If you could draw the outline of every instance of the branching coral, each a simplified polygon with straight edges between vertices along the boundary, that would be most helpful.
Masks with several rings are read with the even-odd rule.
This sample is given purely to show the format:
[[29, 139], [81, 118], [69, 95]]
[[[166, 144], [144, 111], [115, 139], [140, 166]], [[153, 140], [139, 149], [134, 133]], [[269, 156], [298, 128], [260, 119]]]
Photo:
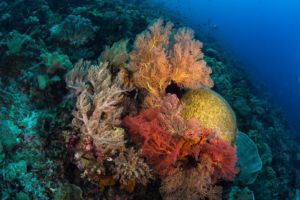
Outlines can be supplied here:
[[[188, 156], [193, 157], [196, 161], [205, 156], [209, 157], [215, 165], [214, 175], [217, 179], [224, 178], [231, 181], [237, 172], [235, 168], [236, 159], [235, 152], [235, 148], [231, 146], [231, 144], [214, 137], [214, 135], [212, 131], [205, 129], [201, 129], [196, 120], [184, 121], [180, 114], [181, 107], [178, 100], [175, 95], [168, 94], [164, 99], [160, 107], [147, 109], [143, 111], [138, 115], [134, 117], [128, 117], [124, 118], [123, 123], [131, 135], [131, 140], [136, 144], [140, 145], [141, 153], [160, 175], [164, 176], [172, 174], [179, 160], [185, 160]], [[171, 123], [174, 122], [178, 124], [178, 126]]]
[[191, 29], [185, 28], [180, 28], [174, 36], [174, 44], [169, 54], [170, 58], [170, 63], [172, 67], [172, 80], [176, 82], [179, 86], [186, 87], [192, 89], [196, 89], [204, 87], [213, 87], [213, 82], [210, 78], [211, 68], [206, 67], [206, 63], [203, 59], [203, 55], [201, 51], [202, 43], [194, 39], [194, 33]]
[[215, 184], [211, 179], [211, 173], [207, 167], [206, 163], [199, 163], [197, 167], [186, 170], [178, 169], [174, 175], [166, 177], [162, 180], [162, 184], [160, 188], [160, 191], [162, 195], [164, 200], [182, 199], [197, 200], [201, 199], [202, 200], [208, 199], [211, 200], [217, 200], [221, 199], [222, 193], [222, 187], [213, 185]]
[[122, 40], [120, 41], [115, 43], [110, 47], [106, 46], [104, 51], [101, 54], [98, 60], [101, 62], [107, 62], [111, 65], [112, 71], [114, 71], [118, 70], [122, 67], [124, 67], [129, 58], [129, 54], [127, 51], [127, 46], [128, 40]]
[[145, 99], [144, 103], [146, 107], [151, 107], [159, 105], [167, 86], [173, 81], [180, 86], [193, 89], [205, 87], [212, 87], [213, 83], [210, 78], [211, 69], [206, 66], [201, 50], [202, 45], [200, 42], [193, 39], [193, 33], [190, 29], [184, 28], [180, 29], [175, 33], [174, 38], [171, 38], [172, 28], [172, 24], [168, 23], [164, 26], [162, 20], [158, 20], [153, 25], [149, 26], [148, 30], [141, 34], [136, 39], [134, 49], [130, 55], [129, 67], [133, 72], [133, 83], [139, 88], [143, 88], [147, 90], [149, 94]]
[[160, 99], [166, 88], [169, 83], [170, 79], [171, 69], [167, 57], [166, 46], [168, 43], [172, 28], [172, 24], [168, 22], [165, 27], [162, 20], [158, 20], [158, 21], [148, 28], [148, 30], [141, 34], [136, 38], [134, 50], [130, 53], [130, 61], [129, 66], [133, 72], [133, 81], [137, 87], [146, 89], [149, 93], [145, 103], [150, 106], [155, 105], [157, 100]]
[[114, 177], [116, 179], [121, 183], [121, 187], [125, 188], [127, 191], [132, 192], [134, 189], [136, 184], [139, 183], [145, 186], [147, 185], [150, 179], [154, 179], [151, 173], [151, 169], [149, 167], [138, 155], [132, 148], [127, 151], [123, 152], [120, 154], [118, 156], [115, 160]]
[[[162, 20], [158, 20], [143, 33], [137, 37], [133, 51], [128, 54], [126, 47], [127, 41], [122, 41], [106, 48], [97, 61], [101, 63], [98, 67], [82, 61], [68, 74], [66, 79], [68, 87], [75, 90], [74, 94], [77, 98], [72, 125], [79, 132], [75, 148], [75, 159], [79, 168], [85, 170], [83, 174], [103, 186], [113, 186], [118, 182], [122, 189], [132, 193], [136, 184], [146, 185], [152, 177], [150, 169], [140, 156], [144, 157], [146, 162], [163, 181], [161, 192], [166, 199], [218, 199], [221, 194], [221, 187], [216, 186], [219, 180], [232, 180], [237, 173], [235, 147], [229, 142], [217, 137], [216, 131], [200, 124], [198, 119], [181, 115], [186, 110], [185, 106], [175, 94], [167, 94], [166, 89], [171, 82], [176, 83], [178, 87], [194, 89], [212, 87], [213, 83], [210, 78], [211, 69], [206, 66], [201, 50], [202, 44], [193, 38], [193, 32], [186, 28], [180, 29], [173, 34], [171, 22], [164, 26]], [[141, 88], [148, 92], [141, 105], [142, 110], [136, 115], [123, 118], [122, 124], [129, 133], [129, 137], [139, 150], [139, 154], [135, 153], [133, 149], [127, 149], [124, 144], [124, 131], [120, 126], [122, 113], [136, 114], [138, 106], [132, 110], [126, 109], [124, 92], [135, 85], [138, 97]], [[128, 99], [135, 98], [128, 95]], [[127, 64], [128, 55], [130, 60]]]
[[[124, 90], [120, 88], [120, 80], [117, 78], [113, 79], [108, 69], [108, 63], [103, 63], [99, 65], [94, 65], [86, 66], [90, 63], [81, 62], [81, 65], [77, 65], [74, 70], [80, 70], [76, 72], [74, 71], [68, 76], [68, 85], [72, 86], [77, 83], [84, 89], [78, 89], [76, 93], [77, 94], [76, 109], [73, 114], [74, 116], [72, 123], [73, 127], [80, 130], [80, 138], [77, 147], [76, 146], [77, 152], [75, 158], [83, 170], [92, 171], [84, 168], [90, 168], [92, 166], [88, 160], [92, 160], [92, 162], [100, 162], [107, 158], [124, 149], [124, 133], [123, 129], [119, 128], [121, 114], [123, 109], [122, 104]], [[84, 69], [88, 70], [85, 73]]]
[[141, 155], [145, 156], [147, 160], [160, 175], [164, 175], [172, 173], [173, 167], [175, 163], [178, 152], [178, 149], [176, 145], [176, 141], [160, 126], [158, 119], [158, 115], [159, 113], [157, 109], [149, 109], [144, 111], [135, 117], [127, 117], [123, 120], [125, 127], [127, 127], [131, 136], [132, 141], [137, 144], [141, 143], [140, 152], [141, 150]]
[[200, 143], [193, 147], [193, 155], [196, 160], [200, 160], [205, 158], [207, 161], [207, 163], [210, 162], [212, 168], [211, 172], [212, 171], [211, 175], [212, 179], [217, 180], [223, 179], [228, 181], [232, 181], [237, 173], [238, 173], [238, 168], [235, 167], [237, 159], [236, 154], [236, 149], [228, 142], [222, 140], [216, 137], [212, 137], [214, 138], [208, 138], [205, 143], [200, 144]]

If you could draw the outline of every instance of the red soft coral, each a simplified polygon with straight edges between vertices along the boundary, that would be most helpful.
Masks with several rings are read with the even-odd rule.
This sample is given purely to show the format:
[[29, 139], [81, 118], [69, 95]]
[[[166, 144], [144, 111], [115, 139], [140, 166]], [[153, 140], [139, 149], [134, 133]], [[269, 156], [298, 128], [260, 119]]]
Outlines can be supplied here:
[[232, 181], [239, 170], [236, 167], [237, 156], [236, 155], [236, 148], [232, 146], [229, 142], [221, 140], [221, 139], [216, 137], [210, 138], [208, 136], [207, 141], [201, 144], [200, 141], [193, 149], [193, 155], [196, 160], [199, 160], [204, 158], [212, 162], [213, 170], [212, 177], [217, 180], [220, 179], [229, 180], [227, 181]]
[[180, 146], [178, 146], [177, 141], [161, 127], [158, 119], [159, 109], [147, 109], [139, 114], [138, 116], [132, 117], [128, 116], [123, 119], [123, 124], [128, 130], [130, 134], [132, 141], [137, 144], [140, 144], [141, 155], [145, 156], [148, 163], [150, 163], [157, 172], [161, 175], [166, 175], [172, 173], [175, 162], [179, 153]]

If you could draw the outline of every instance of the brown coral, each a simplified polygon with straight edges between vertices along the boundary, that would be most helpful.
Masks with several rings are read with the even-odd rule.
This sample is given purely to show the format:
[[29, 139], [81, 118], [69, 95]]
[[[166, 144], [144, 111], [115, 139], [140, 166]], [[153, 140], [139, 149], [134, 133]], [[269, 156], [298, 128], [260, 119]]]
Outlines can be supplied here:
[[121, 84], [118, 78], [113, 79], [109, 70], [108, 69], [108, 63], [102, 63], [98, 65], [88, 65], [91, 63], [81, 61], [71, 73], [68, 77], [68, 84], [72, 85], [78, 82], [85, 88], [79, 91], [81, 92], [74, 92], [77, 94], [76, 109], [73, 113], [74, 117], [72, 121], [72, 126], [80, 132], [79, 136], [79, 140], [75, 148], [75, 160], [77, 164], [84, 171], [83, 175], [92, 177], [90, 179], [95, 179], [94, 175], [103, 175], [103, 168], [100, 163], [105, 159], [124, 149], [125, 140], [124, 139], [124, 131], [121, 127], [119, 129], [121, 114], [123, 110], [122, 103], [125, 90], [121, 89]]
[[177, 199], [184, 200], [182, 199], [195, 200], [203, 200], [207, 199], [212, 200], [217, 200], [221, 199], [222, 193], [222, 188], [218, 186], [215, 186], [213, 182], [210, 177], [211, 173], [204, 162], [204, 164], [198, 163], [197, 167], [185, 170], [178, 169], [176, 173], [163, 179], [160, 189], [160, 193], [162, 194], [164, 200], [172, 200]]
[[124, 67], [129, 57], [129, 55], [127, 51], [127, 46], [128, 40], [120, 40], [122, 41], [115, 42], [111, 47], [107, 46], [106, 46], [104, 50], [101, 54], [98, 60], [101, 62], [108, 62], [112, 71], [116, 71], [120, 69], [122, 67]]
[[141, 184], [145, 186], [147, 185], [150, 179], [154, 179], [151, 173], [151, 170], [148, 165], [144, 162], [142, 158], [140, 158], [133, 148], [132, 148], [127, 151], [120, 153], [116, 159], [115, 158], [114, 178], [120, 182], [121, 186], [122, 186], [130, 191], [128, 192], [132, 192], [134, 188], [135, 184]]

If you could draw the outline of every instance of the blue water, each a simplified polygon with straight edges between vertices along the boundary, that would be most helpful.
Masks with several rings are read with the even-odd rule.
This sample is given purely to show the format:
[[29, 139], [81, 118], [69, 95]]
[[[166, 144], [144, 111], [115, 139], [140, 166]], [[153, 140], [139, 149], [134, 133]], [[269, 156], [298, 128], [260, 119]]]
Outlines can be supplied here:
[[270, 92], [274, 103], [280, 107], [293, 128], [300, 130], [299, 126], [300, 118], [300, 10], [300, 0], [294, 0], [225, 0], [152, 0], [157, 3], [161, 4], [179, 13], [184, 19], [187, 24], [197, 31], [204, 28], [211, 33], [226, 50], [233, 56], [240, 60], [245, 66], [255, 85], [263, 85], [266, 91]]

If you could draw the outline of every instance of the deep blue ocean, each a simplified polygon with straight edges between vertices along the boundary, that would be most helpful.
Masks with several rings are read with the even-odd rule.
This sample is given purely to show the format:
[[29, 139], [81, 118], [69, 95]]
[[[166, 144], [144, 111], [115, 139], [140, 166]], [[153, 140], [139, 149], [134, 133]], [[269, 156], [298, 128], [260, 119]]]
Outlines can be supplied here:
[[280, 107], [293, 128], [299, 131], [300, 113], [300, 30], [300, 1], [294, 0], [253, 0], [249, 1], [233, 0], [153, 0], [158, 4], [178, 13], [183, 18], [186, 23], [196, 31], [207, 31], [216, 38], [219, 44], [244, 65], [252, 80], [256, 84], [262, 86], [266, 91], [270, 93], [274, 104]]

